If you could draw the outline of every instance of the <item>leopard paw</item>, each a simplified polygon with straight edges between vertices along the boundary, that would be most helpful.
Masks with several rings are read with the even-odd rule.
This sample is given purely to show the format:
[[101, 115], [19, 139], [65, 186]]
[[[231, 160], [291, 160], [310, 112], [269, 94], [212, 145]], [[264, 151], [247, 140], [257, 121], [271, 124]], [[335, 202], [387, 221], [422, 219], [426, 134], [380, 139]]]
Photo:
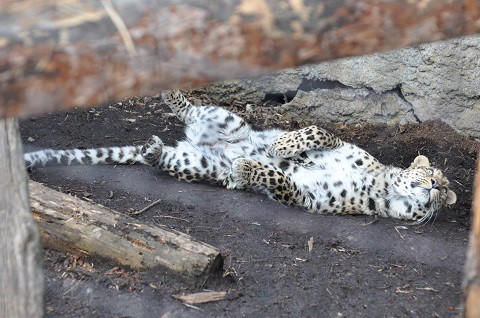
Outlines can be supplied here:
[[252, 161], [247, 159], [241, 158], [237, 159], [235, 159], [232, 164], [232, 168], [231, 175], [233, 181], [236, 185], [236, 187], [240, 188], [244, 187], [249, 184], [249, 182], [252, 170]]
[[272, 156], [275, 157], [286, 158], [295, 156], [299, 150], [298, 148], [292, 147], [291, 142], [290, 142], [285, 138], [280, 137], [271, 144], [268, 149], [268, 153]]
[[153, 135], [144, 145], [142, 148], [141, 154], [148, 164], [153, 166], [157, 163], [160, 156], [162, 152], [163, 147], [163, 143], [161, 139], [157, 136]]

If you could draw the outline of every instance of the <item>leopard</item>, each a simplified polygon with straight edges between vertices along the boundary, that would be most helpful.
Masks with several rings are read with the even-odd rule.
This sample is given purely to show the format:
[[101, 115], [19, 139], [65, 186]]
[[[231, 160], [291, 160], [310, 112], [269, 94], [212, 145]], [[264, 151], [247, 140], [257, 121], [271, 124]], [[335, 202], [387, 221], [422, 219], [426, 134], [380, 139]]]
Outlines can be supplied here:
[[455, 192], [450, 189], [448, 180], [441, 170], [433, 166], [425, 155], [418, 155], [406, 169], [383, 164], [365, 150], [340, 138], [324, 129], [315, 125], [292, 131], [275, 128], [257, 129], [233, 112], [221, 107], [210, 105], [194, 105], [179, 90], [163, 91], [161, 95], [164, 102], [185, 126], [185, 138], [178, 141], [175, 146], [166, 146], [160, 137], [152, 135], [144, 145], [61, 150], [46, 149], [23, 154], [28, 170], [51, 165], [90, 164], [142, 164], [161, 170], [179, 180], [190, 182], [205, 182], [231, 189], [238, 189], [260, 192], [285, 205], [301, 207], [312, 213], [359, 214], [408, 220], [420, 225], [434, 219], [442, 208], [453, 205], [457, 199]]

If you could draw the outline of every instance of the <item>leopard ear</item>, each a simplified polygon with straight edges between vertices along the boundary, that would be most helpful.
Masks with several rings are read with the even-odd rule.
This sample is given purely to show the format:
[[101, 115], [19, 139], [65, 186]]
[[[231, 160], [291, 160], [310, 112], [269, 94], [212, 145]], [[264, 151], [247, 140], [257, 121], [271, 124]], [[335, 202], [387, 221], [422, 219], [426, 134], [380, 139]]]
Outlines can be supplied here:
[[426, 167], [430, 167], [430, 163], [428, 158], [426, 156], [420, 155], [416, 157], [410, 166], [410, 168], [413, 168], [421, 166]]
[[448, 190], [447, 193], [446, 203], [447, 205], [451, 205], [455, 203], [457, 199], [457, 197], [455, 193], [456, 192], [450, 191], [452, 190]]

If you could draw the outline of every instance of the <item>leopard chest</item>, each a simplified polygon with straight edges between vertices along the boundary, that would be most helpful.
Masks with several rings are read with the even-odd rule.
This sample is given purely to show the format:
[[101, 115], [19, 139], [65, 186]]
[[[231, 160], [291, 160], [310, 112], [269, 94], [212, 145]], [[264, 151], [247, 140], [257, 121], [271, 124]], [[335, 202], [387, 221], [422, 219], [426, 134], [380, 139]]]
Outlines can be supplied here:
[[307, 208], [320, 213], [330, 213], [353, 214], [359, 213], [366, 214], [384, 214], [384, 206], [385, 198], [388, 193], [388, 185], [384, 180], [380, 174], [370, 172], [366, 169], [359, 167], [354, 163], [360, 158], [350, 158], [335, 156], [331, 158], [323, 158], [328, 160], [316, 161], [314, 166], [308, 167], [297, 167], [288, 171], [291, 177], [296, 183], [302, 187], [303, 191], [310, 199]]

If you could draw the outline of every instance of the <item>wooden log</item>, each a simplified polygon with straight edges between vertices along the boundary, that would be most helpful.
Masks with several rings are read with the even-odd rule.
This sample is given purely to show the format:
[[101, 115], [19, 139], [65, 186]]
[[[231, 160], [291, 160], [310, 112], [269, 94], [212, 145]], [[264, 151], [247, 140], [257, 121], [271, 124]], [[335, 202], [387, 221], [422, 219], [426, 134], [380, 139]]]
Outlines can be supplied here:
[[0, 252], [0, 317], [18, 318], [29, 317], [42, 317], [44, 313], [44, 285], [41, 246], [39, 231], [31, 214], [28, 200], [27, 179], [23, 158], [23, 154], [17, 121], [13, 119], [0, 120]]
[[472, 219], [473, 226], [470, 234], [465, 273], [463, 284], [464, 294], [463, 311], [463, 316], [469, 318], [475, 318], [480, 317], [480, 145], [477, 151], [477, 164], [474, 188], [474, 193], [472, 211], [473, 214]]
[[345, 0], [329, 1], [225, 0], [213, 2], [209, 0], [179, 0], [157, 1], [148, 0], [54, 1], [0, 1], [0, 111], [0, 117], [18, 115], [27, 116], [63, 108], [98, 104], [142, 94], [156, 93], [167, 88], [196, 85], [219, 80], [252, 76], [278, 69], [335, 58], [384, 51], [419, 43], [434, 41], [480, 32], [480, 12], [478, 2], [473, 0], [445, 0], [427, 1]]
[[54, 190], [33, 181], [29, 182], [31, 208], [34, 216], [38, 222], [43, 241], [45, 247], [61, 251], [69, 252], [83, 257], [92, 258], [108, 263], [119, 264], [138, 270], [147, 271], [154, 271], [176, 276], [195, 286], [204, 280], [209, 273], [220, 269], [223, 265], [223, 259], [218, 249], [207, 244], [197, 241], [188, 235], [174, 230], [167, 230], [158, 226], [147, 224], [128, 216], [99, 205], [87, 202], [80, 199]]

